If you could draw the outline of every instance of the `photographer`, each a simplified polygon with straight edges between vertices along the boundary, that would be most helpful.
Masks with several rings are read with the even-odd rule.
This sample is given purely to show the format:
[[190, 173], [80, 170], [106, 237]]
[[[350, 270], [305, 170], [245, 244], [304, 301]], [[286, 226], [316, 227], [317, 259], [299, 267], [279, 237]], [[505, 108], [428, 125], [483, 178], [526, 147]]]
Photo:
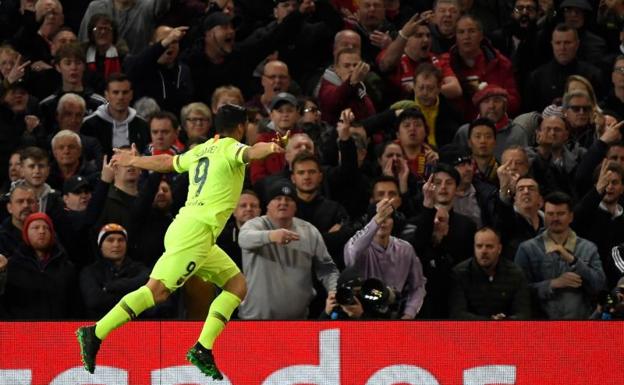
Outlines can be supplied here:
[[619, 280], [617, 285], [610, 293], [606, 291], [599, 295], [598, 303], [596, 309], [590, 318], [591, 319], [611, 320], [614, 319], [624, 319], [624, 276]]
[[327, 297], [325, 311], [321, 313], [320, 319], [325, 320], [372, 319], [386, 319], [395, 318], [396, 313], [395, 310], [399, 302], [394, 291], [380, 280], [375, 278], [371, 278], [364, 280], [359, 272], [356, 268], [352, 267], [344, 270], [339, 277], [336, 291], [331, 291]]
[[413, 248], [409, 243], [391, 235], [394, 224], [394, 209], [392, 205], [394, 198], [386, 198], [379, 201], [376, 206], [372, 206], [369, 214], [370, 222], [350, 239], [345, 248], [344, 255], [345, 265], [354, 267], [361, 273], [364, 279], [373, 278], [380, 279], [406, 299], [404, 308], [399, 307], [401, 319], [413, 319], [421, 308], [425, 295], [425, 279], [420, 261]]

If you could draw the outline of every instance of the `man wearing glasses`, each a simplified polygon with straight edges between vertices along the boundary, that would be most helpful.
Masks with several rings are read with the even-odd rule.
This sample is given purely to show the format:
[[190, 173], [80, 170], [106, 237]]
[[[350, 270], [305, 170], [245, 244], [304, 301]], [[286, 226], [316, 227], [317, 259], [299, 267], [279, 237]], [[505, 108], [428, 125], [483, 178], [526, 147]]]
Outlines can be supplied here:
[[511, 15], [509, 22], [499, 29], [492, 32], [491, 39], [493, 45], [512, 61], [513, 68], [517, 84], [523, 84], [530, 72], [537, 68], [539, 56], [535, 54], [538, 46], [538, 30], [537, 26], [538, 10], [538, 5], [536, 0], [516, 0]]
[[590, 147], [595, 138], [595, 126], [593, 120], [595, 106], [592, 104], [590, 96], [585, 92], [581, 90], [576, 90], [565, 94], [563, 97], [563, 113], [567, 128], [569, 132], [568, 147], [573, 149], [579, 145], [586, 149]]
[[255, 95], [246, 105], [247, 108], [253, 109], [257, 109], [260, 114], [264, 117], [268, 117], [271, 112], [270, 105], [274, 96], [282, 92], [288, 92], [290, 85], [290, 78], [288, 65], [282, 61], [276, 60], [268, 61], [264, 66], [261, 78], [261, 83], [264, 93]]

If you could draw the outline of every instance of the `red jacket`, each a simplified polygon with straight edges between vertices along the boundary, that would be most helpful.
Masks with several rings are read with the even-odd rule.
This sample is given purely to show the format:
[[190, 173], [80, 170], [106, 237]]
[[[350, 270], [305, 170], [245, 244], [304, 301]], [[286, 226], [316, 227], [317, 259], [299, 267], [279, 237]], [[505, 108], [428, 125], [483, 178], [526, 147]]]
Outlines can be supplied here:
[[351, 108], [356, 120], [360, 120], [375, 114], [375, 109], [372, 101], [366, 93], [365, 87], [362, 83], [352, 87], [348, 82], [343, 82], [332, 69], [327, 69], [322, 78], [319, 93], [319, 102], [322, 113], [322, 119], [332, 125], [336, 124], [340, 116], [341, 111], [347, 108]]
[[[262, 160], [255, 160], [250, 163], [250, 179], [253, 186], [261, 179], [269, 175], [282, 171], [286, 165], [284, 153], [272, 154]], [[272, 142], [276, 137], [276, 131], [270, 130], [258, 133], [256, 138], [256, 142]], [[291, 135], [302, 132], [297, 128], [296, 128], [290, 132]]]
[[480, 82], [486, 82], [489, 84], [495, 84], [505, 89], [509, 94], [508, 98], [507, 111], [508, 115], [513, 117], [519, 112], [521, 102], [520, 97], [515, 80], [511, 61], [503, 55], [490, 44], [488, 40], [484, 39], [481, 46], [481, 50], [482, 54], [477, 57], [473, 67], [466, 66], [460, 57], [456, 46], [453, 46], [448, 53], [443, 54], [440, 59], [449, 61], [452, 68], [462, 85], [463, 91], [463, 96], [452, 101], [457, 102], [457, 106], [463, 113], [465, 119], [469, 121], [475, 119], [478, 113], [478, 108], [473, 105], [472, 100], [473, 93], [468, 91], [465, 87], [465, 79], [470, 76], [478, 76]]

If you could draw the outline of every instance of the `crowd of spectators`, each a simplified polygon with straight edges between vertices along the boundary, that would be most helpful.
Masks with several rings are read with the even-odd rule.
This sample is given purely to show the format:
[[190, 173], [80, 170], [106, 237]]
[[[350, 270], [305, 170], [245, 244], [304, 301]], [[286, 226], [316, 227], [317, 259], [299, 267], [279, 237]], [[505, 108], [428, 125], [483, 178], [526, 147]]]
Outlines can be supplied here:
[[[144, 284], [162, 251], [165, 231], [185, 201], [190, 181], [187, 174], [161, 174], [110, 164], [114, 149], [145, 155], [180, 154], [215, 135], [212, 116], [225, 104], [245, 105], [249, 118], [244, 142], [277, 141], [286, 151], [250, 164], [240, 202], [217, 241], [247, 276], [249, 292], [236, 317], [243, 319], [587, 319], [603, 310], [605, 292], [618, 302], [624, 297], [624, 145], [621, 122], [624, 118], [624, 0], [358, 0], [27, 0], [6, 0], [0, 6], [0, 220], [0, 319], [56, 319], [99, 318], [120, 298]], [[202, 319], [218, 287], [191, 278], [180, 292], [141, 317]], [[201, 176], [211, 184], [208, 164]]]

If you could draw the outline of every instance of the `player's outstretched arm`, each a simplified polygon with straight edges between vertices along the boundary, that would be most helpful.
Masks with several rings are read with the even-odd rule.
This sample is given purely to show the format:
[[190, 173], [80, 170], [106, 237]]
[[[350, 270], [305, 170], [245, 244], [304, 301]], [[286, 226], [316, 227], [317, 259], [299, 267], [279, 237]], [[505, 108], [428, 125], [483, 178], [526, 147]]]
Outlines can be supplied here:
[[140, 156], [136, 155], [136, 151], [131, 151], [114, 149], [115, 153], [111, 161], [112, 165], [127, 166], [136, 167], [141, 169], [159, 172], [162, 173], [166, 173], [174, 171], [173, 164], [173, 157], [167, 154], [163, 154], [151, 156]]
[[281, 146], [276, 143], [272, 142], [258, 142], [252, 146], [245, 149], [243, 156], [244, 163], [248, 163], [249, 161], [263, 159], [268, 156], [275, 153], [281, 153], [285, 151]]

